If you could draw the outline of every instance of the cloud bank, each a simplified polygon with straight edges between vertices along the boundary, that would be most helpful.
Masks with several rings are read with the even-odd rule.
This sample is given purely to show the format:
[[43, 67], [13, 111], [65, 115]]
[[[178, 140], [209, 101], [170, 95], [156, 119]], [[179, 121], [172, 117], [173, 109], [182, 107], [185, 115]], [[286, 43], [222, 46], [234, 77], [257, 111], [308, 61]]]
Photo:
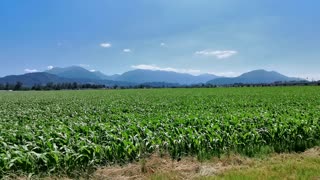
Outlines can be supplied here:
[[227, 71], [225, 72], [208, 72], [208, 74], [211, 74], [224, 77], [236, 77], [240, 75], [241, 74], [231, 71]]
[[38, 70], [36, 69], [30, 69], [28, 68], [23, 70], [27, 73], [31, 73], [38, 72]]
[[88, 64], [87, 64], [79, 64], [77, 65], [83, 68], [88, 68], [92, 66]]
[[155, 70], [164, 71], [170, 71], [180, 73], [187, 73], [197, 75], [195, 74], [200, 74], [201, 72], [200, 70], [190, 69], [180, 69], [169, 67], [160, 67], [156, 65], [151, 65], [142, 64], [138, 65], [132, 65], [131, 68], [136, 69], [150, 70], [157, 71]]
[[237, 54], [238, 54], [238, 52], [234, 50], [218, 50], [214, 51], [210, 50], [204, 50], [200, 51], [196, 51], [194, 54], [200, 56], [211, 56], [215, 57], [219, 59], [225, 59], [233, 56]]

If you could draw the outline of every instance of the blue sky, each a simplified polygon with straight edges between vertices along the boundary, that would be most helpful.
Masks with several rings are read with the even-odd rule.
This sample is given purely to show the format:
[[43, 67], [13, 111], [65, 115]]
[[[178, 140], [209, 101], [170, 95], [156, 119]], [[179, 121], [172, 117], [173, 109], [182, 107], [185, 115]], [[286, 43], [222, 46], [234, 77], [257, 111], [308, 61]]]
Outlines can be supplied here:
[[136, 68], [149, 69], [170, 70], [195, 74], [206, 73], [213, 73], [218, 75], [235, 76], [247, 71], [259, 69], [275, 70], [287, 75], [320, 79], [320, 22], [320, 1], [282, 0], [155, 0], [38, 0], [22, 1], [18, 0], [0, 0], [0, 76], [45, 70], [49, 67], [64, 67], [72, 65], [80, 65], [91, 70], [99, 70], [107, 74], [122, 73]]

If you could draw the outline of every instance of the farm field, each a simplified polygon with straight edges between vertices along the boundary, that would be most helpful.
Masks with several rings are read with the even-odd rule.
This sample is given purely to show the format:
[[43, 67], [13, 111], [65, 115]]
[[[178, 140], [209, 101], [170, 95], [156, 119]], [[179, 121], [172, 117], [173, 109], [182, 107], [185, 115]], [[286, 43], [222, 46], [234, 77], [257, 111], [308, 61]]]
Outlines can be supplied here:
[[169, 154], [170, 158], [177, 160], [184, 157], [195, 157], [200, 161], [214, 157], [219, 157], [234, 153], [249, 157], [254, 157], [262, 154], [299, 152], [320, 145], [320, 87], [266, 87], [264, 88], [224, 88], [202, 89], [156, 89], [120, 90], [57, 91], [37, 92], [0, 92], [0, 178], [13, 173], [23, 175], [36, 174], [66, 174], [74, 177], [78, 172], [94, 170], [98, 167], [125, 164], [147, 158], [152, 154]]

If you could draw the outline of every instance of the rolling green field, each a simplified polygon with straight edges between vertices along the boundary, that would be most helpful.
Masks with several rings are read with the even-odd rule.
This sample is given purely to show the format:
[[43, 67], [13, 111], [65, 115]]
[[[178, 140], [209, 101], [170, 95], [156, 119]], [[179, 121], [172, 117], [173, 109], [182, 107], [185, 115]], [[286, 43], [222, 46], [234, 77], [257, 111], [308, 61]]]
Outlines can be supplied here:
[[71, 174], [76, 171], [86, 170], [95, 167], [116, 164], [123, 164], [144, 158], [153, 153], [169, 153], [172, 158], [177, 159], [184, 156], [195, 156], [201, 159], [232, 153], [237, 153], [249, 156], [254, 156], [262, 153], [281, 152], [299, 152], [320, 144], [320, 87], [267, 87], [265, 88], [225, 88], [203, 89], [174, 89], [71, 91], [29, 92], [0, 92], [0, 178], [11, 173], [19, 174], [64, 173]]

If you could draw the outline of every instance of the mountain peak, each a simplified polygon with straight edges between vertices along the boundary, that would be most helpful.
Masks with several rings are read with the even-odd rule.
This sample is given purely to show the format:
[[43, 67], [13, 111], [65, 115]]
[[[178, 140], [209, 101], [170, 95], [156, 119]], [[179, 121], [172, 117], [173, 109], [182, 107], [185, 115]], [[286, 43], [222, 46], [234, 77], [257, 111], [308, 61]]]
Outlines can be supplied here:
[[48, 70], [45, 72], [52, 74], [65, 78], [80, 79], [101, 79], [101, 76], [96, 74], [95, 72], [92, 72], [82, 67], [76, 66], [72, 66], [68, 67], [62, 68], [57, 67], [50, 70]]
[[219, 78], [208, 82], [209, 84], [224, 85], [239, 83], [250, 84], [269, 83], [273, 83], [277, 81], [283, 81], [281, 82], [290, 81], [296, 81], [301, 79], [296, 78], [288, 77], [279, 73], [275, 71], [267, 71], [263, 69], [257, 69], [259, 70], [255, 70], [248, 72], [247, 72], [237, 77], [231, 78]]

